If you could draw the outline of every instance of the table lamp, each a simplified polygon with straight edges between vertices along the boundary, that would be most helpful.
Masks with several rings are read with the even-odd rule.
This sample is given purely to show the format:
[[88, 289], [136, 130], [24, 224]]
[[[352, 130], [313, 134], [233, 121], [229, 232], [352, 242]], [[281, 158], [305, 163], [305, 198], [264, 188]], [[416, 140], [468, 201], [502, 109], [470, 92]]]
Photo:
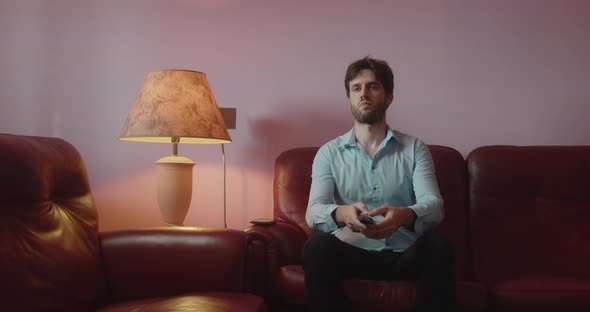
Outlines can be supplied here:
[[207, 144], [219, 144], [230, 143], [231, 139], [212, 93], [205, 74], [197, 71], [181, 70], [159, 70], [149, 72], [139, 92], [123, 126], [119, 139], [125, 141], [172, 143], [172, 155], [164, 157], [156, 162], [158, 183], [157, 192], [158, 203], [164, 223], [172, 225], [183, 225], [192, 198], [192, 169], [195, 164], [191, 159], [178, 155], [178, 143]]

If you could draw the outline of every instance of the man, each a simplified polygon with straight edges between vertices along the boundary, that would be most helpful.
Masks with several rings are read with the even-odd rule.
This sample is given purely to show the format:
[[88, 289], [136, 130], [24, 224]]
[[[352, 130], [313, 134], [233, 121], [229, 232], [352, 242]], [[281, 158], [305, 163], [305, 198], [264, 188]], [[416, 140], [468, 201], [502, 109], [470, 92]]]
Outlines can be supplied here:
[[[416, 280], [416, 311], [451, 311], [455, 309], [455, 280], [453, 250], [449, 242], [428, 230], [443, 220], [443, 202], [437, 184], [432, 158], [427, 146], [421, 140], [391, 129], [386, 122], [386, 111], [393, 100], [393, 72], [385, 61], [365, 57], [349, 65], [345, 77], [345, 86], [349, 105], [355, 120], [353, 130], [321, 146], [313, 162], [311, 191], [305, 219], [310, 227], [321, 232], [310, 237], [305, 246], [303, 258], [308, 302], [312, 311], [347, 311], [351, 305], [342, 288], [342, 279], [355, 278], [379, 280]], [[359, 217], [366, 214], [371, 220], [360, 222]]]

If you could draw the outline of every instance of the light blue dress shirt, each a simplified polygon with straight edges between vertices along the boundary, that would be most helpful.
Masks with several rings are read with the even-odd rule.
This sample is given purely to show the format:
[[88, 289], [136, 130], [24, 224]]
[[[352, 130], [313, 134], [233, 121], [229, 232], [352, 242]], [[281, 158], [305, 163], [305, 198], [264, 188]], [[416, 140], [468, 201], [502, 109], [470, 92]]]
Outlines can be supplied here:
[[311, 228], [324, 232], [339, 232], [348, 228], [339, 229], [331, 214], [338, 206], [362, 202], [371, 210], [383, 205], [412, 208], [417, 216], [413, 232], [402, 227], [391, 236], [382, 241], [381, 247], [375, 247], [375, 240], [370, 240], [359, 233], [369, 244], [352, 244], [358, 247], [371, 250], [390, 249], [396, 251], [402, 251], [410, 247], [423, 232], [442, 221], [444, 216], [443, 201], [438, 188], [433, 161], [427, 145], [419, 139], [388, 128], [386, 136], [372, 159], [356, 141], [354, 129], [322, 146], [316, 154], [312, 169], [312, 182], [308, 206], [306, 213], [306, 221]]

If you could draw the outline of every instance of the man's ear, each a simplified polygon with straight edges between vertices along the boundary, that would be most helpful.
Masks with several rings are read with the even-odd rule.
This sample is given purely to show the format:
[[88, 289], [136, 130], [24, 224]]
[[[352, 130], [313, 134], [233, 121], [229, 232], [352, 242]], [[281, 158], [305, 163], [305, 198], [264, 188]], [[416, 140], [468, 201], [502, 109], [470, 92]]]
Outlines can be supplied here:
[[386, 101], [388, 108], [389, 106], [393, 101], [394, 97], [394, 95], [393, 94], [389, 95], [386, 95]]

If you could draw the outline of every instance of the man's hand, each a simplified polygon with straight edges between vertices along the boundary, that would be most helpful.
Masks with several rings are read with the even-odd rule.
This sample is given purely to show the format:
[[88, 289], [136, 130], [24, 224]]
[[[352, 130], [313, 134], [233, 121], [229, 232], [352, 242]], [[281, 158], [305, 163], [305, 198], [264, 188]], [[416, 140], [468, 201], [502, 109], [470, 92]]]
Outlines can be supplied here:
[[361, 231], [367, 238], [378, 239], [382, 239], [390, 236], [402, 226], [409, 228], [413, 228], [413, 225], [417, 217], [414, 211], [410, 208], [403, 207], [382, 206], [367, 213], [370, 216], [382, 215], [384, 218], [376, 223], [367, 225]]
[[350, 205], [345, 205], [339, 206], [336, 210], [335, 216], [335, 220], [339, 226], [348, 226], [352, 231], [357, 232], [362, 231], [366, 229], [365, 225], [359, 221], [358, 217], [360, 213], [368, 213], [368, 209], [366, 205], [362, 202], [358, 202]]

